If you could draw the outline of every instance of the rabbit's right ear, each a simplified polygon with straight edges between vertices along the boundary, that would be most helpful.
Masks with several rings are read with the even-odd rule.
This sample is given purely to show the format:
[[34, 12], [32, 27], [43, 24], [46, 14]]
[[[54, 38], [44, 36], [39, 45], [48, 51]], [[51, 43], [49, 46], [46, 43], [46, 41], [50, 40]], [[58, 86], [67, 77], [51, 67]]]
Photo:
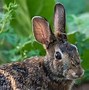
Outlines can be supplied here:
[[55, 6], [54, 11], [54, 28], [57, 36], [59, 36], [59, 38], [63, 39], [67, 39], [65, 28], [66, 19], [65, 16], [65, 9], [63, 5], [59, 3], [58, 2]]
[[50, 29], [49, 24], [44, 18], [37, 16], [35, 16], [35, 18], [34, 16], [32, 20], [33, 28], [34, 35], [37, 41], [41, 43], [46, 45], [47, 44], [51, 42], [53, 35], [51, 30]]

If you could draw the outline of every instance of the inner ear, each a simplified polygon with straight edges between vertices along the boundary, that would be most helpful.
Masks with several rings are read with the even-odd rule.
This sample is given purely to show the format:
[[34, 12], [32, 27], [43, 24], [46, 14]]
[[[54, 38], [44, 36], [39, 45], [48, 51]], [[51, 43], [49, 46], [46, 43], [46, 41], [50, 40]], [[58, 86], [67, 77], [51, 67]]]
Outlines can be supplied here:
[[35, 18], [34, 16], [32, 20], [33, 28], [34, 35], [37, 41], [41, 43], [46, 45], [53, 41], [54, 35], [51, 30], [49, 24], [44, 18], [37, 16], [35, 16]]

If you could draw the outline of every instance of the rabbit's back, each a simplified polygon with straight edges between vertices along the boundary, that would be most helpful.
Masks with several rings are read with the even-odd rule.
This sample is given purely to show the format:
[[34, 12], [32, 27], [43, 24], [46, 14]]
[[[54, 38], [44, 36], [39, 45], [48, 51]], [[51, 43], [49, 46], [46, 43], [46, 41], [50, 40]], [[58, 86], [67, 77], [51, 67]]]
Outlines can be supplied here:
[[[20, 62], [16, 63], [10, 64], [0, 66], [0, 90], [41, 90], [40, 87], [42, 87], [43, 81], [46, 80], [45, 75], [43, 68], [43, 59], [41, 58], [33, 57], [35, 58], [28, 59], [24, 61], [19, 63]], [[37, 88], [39, 89], [36, 89]]]

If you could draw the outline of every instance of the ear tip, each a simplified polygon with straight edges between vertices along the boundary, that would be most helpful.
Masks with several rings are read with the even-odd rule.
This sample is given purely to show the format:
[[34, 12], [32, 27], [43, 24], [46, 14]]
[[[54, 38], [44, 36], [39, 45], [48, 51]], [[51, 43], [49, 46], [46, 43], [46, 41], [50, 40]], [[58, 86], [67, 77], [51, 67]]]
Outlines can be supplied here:
[[56, 7], [60, 7], [64, 8], [64, 5], [58, 2], [57, 2], [55, 6], [56, 9]]
[[34, 24], [36, 22], [44, 22], [48, 24], [49, 25], [48, 21], [46, 20], [47, 19], [40, 16], [34, 16], [32, 19], [32, 23]]
[[41, 19], [43, 18], [40, 16], [35, 16], [32, 18], [32, 23], [34, 20]]

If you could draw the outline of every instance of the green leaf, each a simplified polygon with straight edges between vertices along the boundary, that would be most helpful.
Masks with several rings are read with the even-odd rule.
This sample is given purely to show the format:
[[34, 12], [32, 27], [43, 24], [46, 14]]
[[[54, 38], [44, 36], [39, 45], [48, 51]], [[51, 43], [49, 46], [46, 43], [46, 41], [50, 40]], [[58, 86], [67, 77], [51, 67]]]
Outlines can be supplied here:
[[85, 35], [85, 38], [83, 39], [88, 39], [89, 37], [89, 19], [88, 21], [89, 17], [89, 13], [85, 14], [83, 14], [79, 16], [78, 17], [74, 15], [68, 16], [67, 23], [68, 34], [71, 34], [77, 32], [81, 33]]
[[[41, 16], [46, 18], [51, 24], [52, 25], [53, 18], [54, 6], [55, 3], [54, 0], [37, 0], [37, 2], [34, 0], [27, 0], [27, 4], [31, 18], [34, 16]], [[33, 6], [33, 4], [34, 4], [34, 5]]]

